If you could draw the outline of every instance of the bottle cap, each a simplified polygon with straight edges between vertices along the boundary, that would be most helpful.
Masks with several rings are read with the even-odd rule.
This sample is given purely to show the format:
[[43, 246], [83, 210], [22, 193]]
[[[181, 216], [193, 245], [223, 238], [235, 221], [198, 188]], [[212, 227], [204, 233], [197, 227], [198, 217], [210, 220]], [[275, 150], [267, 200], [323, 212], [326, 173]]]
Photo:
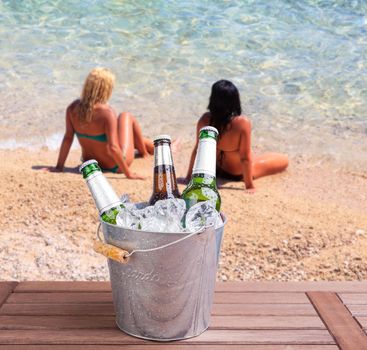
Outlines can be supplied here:
[[169, 135], [163, 134], [161, 135], [159, 135], [154, 138], [153, 142], [156, 142], [162, 140], [169, 140], [167, 141], [171, 142], [171, 137]]
[[216, 133], [217, 134], [219, 134], [218, 130], [214, 127], [210, 126], [206, 126], [202, 128], [201, 127], [200, 132], [205, 131], [212, 131]]
[[85, 161], [79, 168], [79, 172], [83, 172], [81, 171], [87, 166], [91, 164], [98, 164], [98, 161], [94, 159], [90, 159], [92, 160]]

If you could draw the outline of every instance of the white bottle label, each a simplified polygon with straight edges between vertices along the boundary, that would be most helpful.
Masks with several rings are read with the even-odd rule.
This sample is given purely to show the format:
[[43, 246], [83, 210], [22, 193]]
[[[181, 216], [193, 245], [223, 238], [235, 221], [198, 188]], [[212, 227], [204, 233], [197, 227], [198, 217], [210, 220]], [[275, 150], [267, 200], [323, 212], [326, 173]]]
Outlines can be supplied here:
[[216, 177], [216, 141], [211, 137], [206, 138], [200, 139], [193, 169], [193, 174], [204, 173]]
[[107, 180], [101, 172], [97, 172], [89, 176], [86, 180], [87, 184], [91, 192], [95, 202], [100, 214], [109, 209], [120, 205], [121, 201]]

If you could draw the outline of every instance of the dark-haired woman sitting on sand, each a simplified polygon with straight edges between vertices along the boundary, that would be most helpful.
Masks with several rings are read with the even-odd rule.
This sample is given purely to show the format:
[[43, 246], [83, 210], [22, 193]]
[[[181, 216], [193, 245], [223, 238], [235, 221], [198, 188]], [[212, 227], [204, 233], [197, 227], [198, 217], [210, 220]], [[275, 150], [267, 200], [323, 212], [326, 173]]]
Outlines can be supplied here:
[[141, 129], [137, 121], [131, 114], [124, 112], [117, 117], [115, 112], [107, 103], [112, 93], [115, 79], [114, 75], [107, 69], [103, 68], [95, 68], [89, 74], [86, 79], [82, 92], [81, 98], [75, 101], [69, 105], [66, 111], [66, 131], [62, 142], [56, 167], [50, 170], [57, 171], [63, 171], [64, 165], [74, 138], [74, 133], [77, 136], [82, 150], [82, 157], [84, 161], [91, 159], [96, 159], [103, 170], [118, 173], [124, 173], [128, 179], [143, 179], [143, 177], [132, 172], [129, 167], [134, 159], [135, 148], [143, 158], [154, 152], [154, 146], [152, 141], [143, 137]]
[[213, 84], [208, 107], [209, 112], [205, 113], [199, 120], [197, 124], [197, 137], [196, 144], [191, 156], [189, 168], [187, 173], [186, 180], [190, 179], [198, 145], [198, 133], [201, 128], [208, 125], [216, 127], [219, 132], [219, 137], [217, 147], [217, 176], [237, 181], [243, 180], [245, 184], [247, 192], [254, 192], [255, 188], [254, 183], [254, 179], [280, 172], [287, 168], [288, 164], [288, 156], [276, 153], [266, 153], [258, 156], [254, 156], [251, 149], [251, 122], [246, 116], [242, 116], [240, 98], [238, 90], [234, 84], [226, 80], [220, 80]]

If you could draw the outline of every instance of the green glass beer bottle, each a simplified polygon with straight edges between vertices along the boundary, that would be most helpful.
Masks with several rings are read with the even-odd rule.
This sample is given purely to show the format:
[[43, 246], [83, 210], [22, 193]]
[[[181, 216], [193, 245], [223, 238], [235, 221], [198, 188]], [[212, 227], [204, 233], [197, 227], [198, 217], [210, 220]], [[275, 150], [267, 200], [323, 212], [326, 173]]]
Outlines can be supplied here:
[[177, 183], [170, 145], [171, 145], [171, 139], [169, 135], [158, 135], [154, 140], [154, 159], [153, 182], [153, 188], [151, 197], [149, 203], [150, 205], [154, 205], [156, 201], [166, 199], [175, 198], [179, 198], [180, 194], [178, 188]]
[[218, 131], [215, 127], [207, 126], [200, 129], [199, 136], [199, 143], [194, 165], [193, 167], [191, 179], [188, 185], [182, 194], [182, 198], [185, 200], [187, 208], [188, 209], [198, 202], [210, 200], [214, 201], [217, 211], [220, 212], [221, 198], [218, 191], [216, 183], [216, 148], [218, 133]]
[[101, 219], [107, 223], [116, 224], [116, 217], [118, 214], [120, 208], [124, 208], [124, 206], [119, 198], [103, 174], [96, 160], [89, 160], [80, 165], [79, 171], [82, 173], [85, 180], [92, 195], [99, 212]]

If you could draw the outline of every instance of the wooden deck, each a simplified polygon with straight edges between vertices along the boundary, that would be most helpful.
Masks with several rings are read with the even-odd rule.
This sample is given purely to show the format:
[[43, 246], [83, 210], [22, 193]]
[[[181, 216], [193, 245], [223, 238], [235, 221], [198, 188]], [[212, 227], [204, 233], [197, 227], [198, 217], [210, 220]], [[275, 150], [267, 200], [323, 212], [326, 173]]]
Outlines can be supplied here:
[[134, 349], [157, 350], [161, 349], [184, 350], [217, 350], [221, 349], [268, 350], [294, 349], [307, 350], [330, 350], [343, 349], [358, 350], [367, 349], [367, 282], [302, 282], [278, 283], [269, 282], [217, 283], [210, 328], [200, 336], [182, 341], [163, 343], [146, 341], [126, 335], [115, 327], [111, 290], [108, 282], [0, 282], [0, 350], [27, 350], [41, 349], [60, 350], [99, 350]]

